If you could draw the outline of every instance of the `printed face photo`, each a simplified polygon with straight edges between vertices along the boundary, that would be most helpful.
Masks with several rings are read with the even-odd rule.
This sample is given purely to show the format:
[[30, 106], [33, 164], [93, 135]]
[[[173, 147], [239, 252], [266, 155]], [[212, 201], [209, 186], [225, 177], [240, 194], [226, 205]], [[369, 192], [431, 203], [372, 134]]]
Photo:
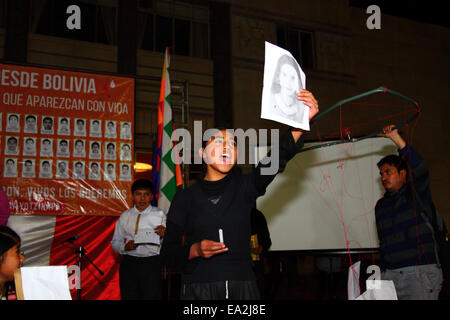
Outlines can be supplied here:
[[121, 164], [120, 169], [120, 175], [119, 180], [124, 181], [131, 181], [131, 174], [130, 165], [128, 164]]
[[101, 137], [101, 120], [96, 120], [90, 120], [90, 134], [89, 132], [90, 137]]
[[263, 92], [261, 106], [261, 118], [273, 120], [278, 122], [309, 131], [309, 121], [308, 117], [309, 109], [305, 106], [303, 102], [297, 99], [297, 94], [303, 89], [305, 89], [306, 81], [306, 77], [300, 66], [290, 52], [280, 47], [274, 45], [265, 41], [265, 58], [263, 84]]
[[70, 152], [69, 151], [69, 144], [68, 140], [62, 139], [58, 139], [57, 152], [57, 156], [64, 157], [68, 157]]
[[100, 142], [96, 141], [92, 142], [91, 141], [90, 148], [89, 158], [96, 159], [101, 159], [101, 146]]
[[40, 152], [40, 156], [47, 157], [53, 156], [53, 139], [47, 138], [42, 138], [41, 141]]
[[116, 144], [111, 142], [106, 144], [105, 159], [114, 160], [116, 159]]
[[3, 173], [4, 171], [4, 177], [17, 177], [17, 159], [11, 158], [6, 158], [5, 160]]
[[41, 160], [40, 163], [39, 177], [42, 178], [52, 178], [52, 160]]
[[131, 123], [129, 122], [121, 122], [120, 138], [123, 139], [131, 139]]
[[84, 163], [85, 162], [79, 161], [78, 161], [74, 163], [73, 174], [73, 178], [78, 179], [84, 179], [85, 177], [84, 168], [85, 170]]
[[86, 136], [86, 120], [84, 119], [75, 119], [74, 135], [77, 136]]
[[68, 178], [69, 174], [68, 169], [68, 161], [58, 161], [57, 164], [56, 178], [64, 179]]
[[65, 117], [59, 117], [58, 120], [58, 128], [57, 133], [60, 135], [70, 135], [70, 119]]
[[35, 115], [26, 115], [25, 118], [25, 123], [24, 132], [27, 133], [37, 133], [37, 116]]
[[48, 116], [44, 116], [42, 119], [42, 122], [41, 133], [49, 134], [53, 134], [53, 117]]
[[127, 161], [131, 161], [132, 156], [131, 155], [131, 145], [129, 144], [122, 143], [121, 146], [120, 160]]
[[29, 178], [35, 178], [35, 163], [33, 159], [24, 159], [23, 164], [22, 173], [22, 177]]
[[79, 140], [79, 139], [74, 141], [74, 156], [83, 157], [85, 156], [85, 145], [84, 140]]
[[301, 76], [300, 70], [296, 64], [296, 61], [291, 57], [287, 55], [282, 55], [278, 61], [277, 68], [275, 72], [272, 87], [273, 100], [274, 106], [281, 116], [291, 118], [293, 120], [302, 121], [303, 111], [301, 102], [297, 100], [296, 94], [302, 89]]
[[100, 180], [100, 164], [97, 162], [92, 162], [90, 163], [89, 172], [89, 179], [94, 180]]
[[36, 154], [36, 138], [28, 137], [24, 140], [23, 154], [26, 155], [31, 156], [35, 156]]
[[115, 180], [115, 164], [113, 163], [105, 163], [105, 172], [104, 170], [105, 176], [105, 180]]
[[5, 154], [8, 155], [18, 155], [18, 137], [7, 136], [6, 139]]
[[106, 121], [105, 124], [106, 125], [105, 132], [105, 137], [110, 138], [116, 138], [117, 133], [116, 132], [116, 122], [114, 121]]
[[19, 132], [20, 130], [20, 115], [18, 114], [12, 114], [8, 113], [7, 116], [7, 120], [6, 131], [13, 132]]

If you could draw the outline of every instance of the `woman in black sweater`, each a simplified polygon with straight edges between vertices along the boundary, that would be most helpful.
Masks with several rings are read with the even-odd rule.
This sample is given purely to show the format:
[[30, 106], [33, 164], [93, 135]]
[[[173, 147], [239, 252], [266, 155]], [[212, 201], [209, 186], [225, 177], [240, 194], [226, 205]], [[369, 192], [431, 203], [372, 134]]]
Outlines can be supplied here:
[[[199, 152], [206, 165], [206, 172], [203, 178], [188, 188], [178, 191], [173, 200], [167, 218], [167, 226], [161, 253], [163, 261], [170, 267], [183, 271], [181, 294], [181, 298], [186, 300], [255, 299], [260, 298], [255, 276], [252, 267], [250, 244], [251, 227], [250, 218], [252, 207], [258, 197], [264, 194], [267, 187], [277, 173], [283, 171], [287, 163], [303, 147], [302, 130], [293, 128], [281, 137], [279, 143], [279, 163], [278, 170], [272, 174], [262, 174], [262, 168], [272, 165], [259, 163], [252, 173], [244, 175], [235, 174], [233, 169], [237, 158], [237, 148], [234, 135], [226, 130], [218, 130]], [[296, 96], [310, 108], [309, 120], [319, 112], [318, 104], [313, 95], [307, 90], [303, 90]], [[224, 237], [221, 243], [219, 232]], [[183, 245], [183, 236], [188, 244]]]

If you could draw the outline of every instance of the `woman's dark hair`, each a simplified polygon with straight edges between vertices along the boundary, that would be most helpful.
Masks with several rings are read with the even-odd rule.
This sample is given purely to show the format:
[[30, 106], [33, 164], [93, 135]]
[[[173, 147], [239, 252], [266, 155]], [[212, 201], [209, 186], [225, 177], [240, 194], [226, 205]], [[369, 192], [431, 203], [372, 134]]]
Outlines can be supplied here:
[[[19, 235], [13, 230], [10, 228], [6, 226], [0, 226], [0, 257], [6, 252], [10, 249], [16, 245], [21, 243], [21, 239]], [[0, 259], [0, 265], [2, 261]]]
[[302, 87], [301, 72], [295, 60], [291, 57], [287, 55], [282, 55], [279, 59], [277, 63], [276, 69], [273, 80], [272, 87], [271, 89], [272, 93], [279, 93], [281, 89], [279, 78], [280, 77], [281, 67], [286, 64], [292, 66], [295, 70], [297, 74], [298, 78], [298, 81], [299, 91]]
[[132, 185], [131, 190], [133, 194], [136, 190], [143, 189], [150, 190], [150, 191], [153, 195], [154, 190], [153, 189], [153, 185], [151, 181], [147, 179], [137, 179]]

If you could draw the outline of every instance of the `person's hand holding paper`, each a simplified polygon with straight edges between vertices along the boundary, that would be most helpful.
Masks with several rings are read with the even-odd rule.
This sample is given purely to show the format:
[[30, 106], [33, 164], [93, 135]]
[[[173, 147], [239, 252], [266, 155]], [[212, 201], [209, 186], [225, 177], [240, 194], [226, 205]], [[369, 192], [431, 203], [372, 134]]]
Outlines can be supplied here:
[[149, 215], [143, 214], [145, 215], [141, 215], [138, 226], [137, 232], [134, 238], [134, 242], [136, 245], [141, 244], [151, 244], [160, 245], [161, 239], [164, 235], [165, 231], [165, 216], [155, 216]]
[[293, 127], [309, 131], [309, 109], [297, 96], [302, 89], [306, 89], [306, 77], [300, 66], [289, 51], [267, 42], [265, 44], [265, 57], [264, 76], [261, 111], [261, 118], [272, 120], [289, 125]]

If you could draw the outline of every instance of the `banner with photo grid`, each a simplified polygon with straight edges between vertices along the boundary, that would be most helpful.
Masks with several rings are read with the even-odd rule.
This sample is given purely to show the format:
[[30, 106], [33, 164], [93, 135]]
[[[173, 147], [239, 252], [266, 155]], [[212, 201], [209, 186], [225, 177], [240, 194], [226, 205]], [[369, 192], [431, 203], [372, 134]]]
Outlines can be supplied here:
[[33, 215], [119, 215], [131, 205], [131, 186], [133, 178], [134, 151], [133, 147], [134, 119], [134, 79], [104, 75], [0, 64], [0, 153], [1, 183], [7, 194], [10, 204], [12, 214]]

